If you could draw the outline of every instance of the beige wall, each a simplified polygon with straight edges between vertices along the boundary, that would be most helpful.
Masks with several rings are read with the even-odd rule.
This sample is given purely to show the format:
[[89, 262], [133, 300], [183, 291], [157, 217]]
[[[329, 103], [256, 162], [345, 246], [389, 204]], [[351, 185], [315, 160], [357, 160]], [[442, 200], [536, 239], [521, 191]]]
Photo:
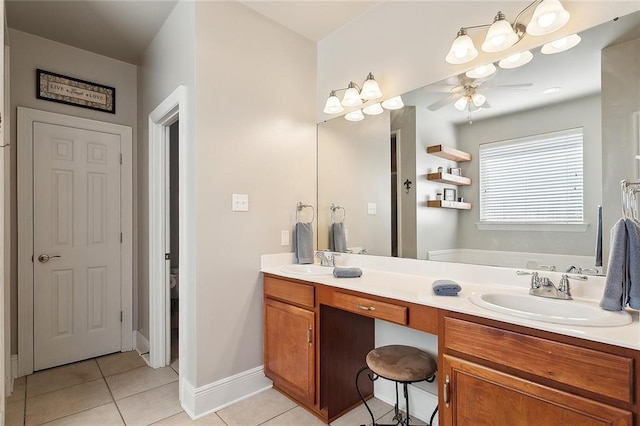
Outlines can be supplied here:
[[[19, 106], [129, 126], [133, 128], [134, 158], [135, 162], [137, 93], [136, 66], [15, 30], [10, 29], [9, 33], [11, 48], [10, 68], [11, 100], [11, 147], [17, 147], [16, 130], [16, 108]], [[116, 114], [113, 114], [37, 99], [35, 94], [37, 68], [109, 86], [116, 88]], [[16, 173], [17, 149], [11, 148], [11, 204], [13, 208], [11, 215], [11, 252], [16, 254], [17, 248]], [[12, 255], [11, 274], [11, 299], [12, 353], [17, 353], [17, 257]]]
[[[280, 245], [280, 233], [293, 227], [296, 203], [302, 201], [312, 203], [316, 196], [316, 138], [315, 111], [316, 45], [236, 2], [196, 2], [195, 84], [197, 91], [195, 102], [194, 184], [195, 256], [195, 300], [197, 312], [197, 386], [201, 386], [262, 365], [262, 281], [259, 271], [260, 255], [292, 250]], [[231, 197], [233, 193], [249, 194], [249, 212], [231, 212]]]
[[[351, 122], [339, 117], [318, 125], [318, 186], [319, 190], [318, 197], [318, 250], [327, 250], [329, 246], [330, 205], [333, 203], [345, 208], [346, 218], [344, 223], [347, 240], [347, 247], [361, 247], [367, 249], [368, 254], [389, 256], [391, 252], [390, 223], [391, 194], [390, 177], [390, 143], [389, 110], [377, 116], [366, 116], [364, 120], [359, 122]], [[376, 215], [368, 215], [368, 203], [376, 203]], [[372, 229], [385, 231], [371, 233]], [[341, 218], [341, 211], [336, 214]]]

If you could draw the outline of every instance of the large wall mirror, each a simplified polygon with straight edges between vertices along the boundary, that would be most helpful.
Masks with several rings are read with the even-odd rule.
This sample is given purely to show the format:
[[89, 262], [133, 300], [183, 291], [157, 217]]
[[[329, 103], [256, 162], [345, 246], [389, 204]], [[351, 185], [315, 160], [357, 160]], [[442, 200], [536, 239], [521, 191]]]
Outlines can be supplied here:
[[[354, 122], [338, 117], [318, 125], [318, 250], [334, 249], [334, 229], [345, 233], [347, 252], [527, 268], [564, 270], [573, 265], [587, 273], [603, 273], [595, 261], [598, 215], [598, 205], [603, 207], [603, 249], [605, 267], [608, 248], [608, 230], [620, 216], [620, 180], [638, 177], [638, 118], [640, 105], [640, 11], [581, 32], [581, 44], [570, 50], [547, 56], [534, 48], [532, 62], [514, 69], [501, 69], [487, 78], [452, 77], [403, 95], [404, 108]], [[582, 196], [583, 220], [578, 224], [487, 223], [480, 218], [480, 148], [511, 140], [561, 131], [578, 128], [582, 134]], [[483, 95], [489, 108], [455, 108], [465, 85]], [[441, 145], [470, 154], [471, 161], [453, 161], [427, 152], [427, 147]], [[426, 177], [431, 173], [438, 173], [438, 169], [471, 179], [469, 185], [457, 185]], [[553, 172], [554, 162], [537, 162], [518, 166], [524, 168], [545, 167]]]

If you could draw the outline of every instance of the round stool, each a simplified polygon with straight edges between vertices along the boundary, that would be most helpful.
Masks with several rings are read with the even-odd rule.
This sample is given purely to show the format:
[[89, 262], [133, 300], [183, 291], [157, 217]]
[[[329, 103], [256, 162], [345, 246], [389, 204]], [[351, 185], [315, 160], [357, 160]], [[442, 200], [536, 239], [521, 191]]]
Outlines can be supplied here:
[[[372, 419], [373, 426], [389, 426], [402, 425], [409, 426], [410, 419], [409, 414], [408, 384], [422, 381], [433, 382], [436, 376], [437, 368], [437, 363], [433, 356], [417, 348], [403, 345], [390, 345], [373, 349], [366, 356], [366, 365], [359, 370], [356, 377], [356, 388]], [[394, 420], [397, 422], [392, 425], [381, 425], [375, 422], [374, 416], [359, 388], [358, 382], [361, 374], [367, 370], [371, 372], [368, 376], [370, 380], [375, 381], [380, 377], [395, 382], [396, 388], [396, 399]], [[399, 410], [398, 397], [398, 384], [402, 384], [403, 388], [406, 406], [406, 419]], [[437, 405], [428, 424], [431, 426], [438, 410]]]

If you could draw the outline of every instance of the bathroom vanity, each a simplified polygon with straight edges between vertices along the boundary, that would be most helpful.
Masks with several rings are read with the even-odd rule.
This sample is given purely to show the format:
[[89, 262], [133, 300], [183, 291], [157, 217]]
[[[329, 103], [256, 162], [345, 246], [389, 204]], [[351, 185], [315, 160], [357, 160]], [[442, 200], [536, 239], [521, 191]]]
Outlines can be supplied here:
[[[264, 268], [264, 373], [274, 382], [274, 386], [327, 423], [361, 403], [355, 388], [356, 371], [364, 364], [365, 355], [375, 346], [375, 319], [383, 320], [438, 336], [438, 388], [439, 424], [507, 425], [637, 425], [640, 421], [640, 394], [638, 364], [640, 360], [640, 332], [636, 313], [631, 324], [618, 327], [572, 327], [520, 319], [489, 311], [473, 305], [467, 298], [470, 292], [487, 290], [488, 285], [463, 282], [463, 293], [456, 297], [439, 297], [431, 294], [431, 277], [365, 269], [363, 277], [356, 279], [334, 279], [331, 275], [299, 276], [281, 272], [281, 268]], [[374, 390], [368, 378], [361, 383], [367, 396], [372, 396]]]

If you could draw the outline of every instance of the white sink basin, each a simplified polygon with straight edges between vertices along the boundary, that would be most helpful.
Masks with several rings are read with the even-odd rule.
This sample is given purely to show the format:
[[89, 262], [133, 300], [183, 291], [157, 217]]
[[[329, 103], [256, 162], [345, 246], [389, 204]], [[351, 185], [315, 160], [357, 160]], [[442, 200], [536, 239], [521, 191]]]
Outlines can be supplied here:
[[293, 264], [281, 267], [281, 271], [287, 273], [303, 275], [311, 276], [326, 275], [333, 275], [333, 267], [324, 266], [313, 264]]
[[632, 322], [631, 316], [625, 311], [607, 311], [602, 309], [594, 302], [575, 300], [562, 300], [538, 297], [530, 295], [524, 295], [504, 293], [474, 293], [468, 298], [472, 303], [486, 309], [517, 317], [558, 324], [588, 326], [622, 326]]

